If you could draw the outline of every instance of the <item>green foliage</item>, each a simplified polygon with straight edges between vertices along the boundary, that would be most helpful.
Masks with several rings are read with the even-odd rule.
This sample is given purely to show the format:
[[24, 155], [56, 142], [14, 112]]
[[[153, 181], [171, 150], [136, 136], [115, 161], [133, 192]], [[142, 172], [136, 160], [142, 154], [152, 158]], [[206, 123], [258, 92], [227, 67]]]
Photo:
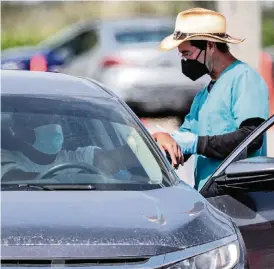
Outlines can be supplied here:
[[269, 18], [265, 19], [264, 20], [262, 26], [262, 41], [263, 47], [273, 46], [274, 44], [274, 19], [271, 18], [267, 19]]
[[[5, 2], [1, 6], [1, 50], [13, 47], [22, 46], [28, 46], [35, 45], [49, 36], [55, 33], [60, 29], [80, 19], [89, 19], [99, 17], [106, 17], [113, 16], [122, 17], [127, 14], [146, 13], [155, 14], [170, 15], [174, 16], [180, 11], [194, 6], [201, 6], [207, 8], [214, 8], [215, 2], [209, 1], [185, 1], [169, 2], [157, 1], [143, 2], [133, 1], [121, 2], [122, 5], [117, 2], [103, 2], [95, 1], [77, 2], [49, 1], [42, 4], [31, 6], [19, 5], [21, 6], [12, 5]], [[262, 43], [263, 47], [274, 45], [274, 9], [268, 9], [263, 11], [262, 18]]]
[[11, 33], [5, 33], [7, 34], [2, 34], [1, 39], [1, 50], [3, 50], [14, 47], [22, 46], [26, 46], [37, 45], [42, 39], [43, 41], [43, 37], [40, 37], [36, 34], [27, 34], [22, 36], [18, 35], [15, 35]]

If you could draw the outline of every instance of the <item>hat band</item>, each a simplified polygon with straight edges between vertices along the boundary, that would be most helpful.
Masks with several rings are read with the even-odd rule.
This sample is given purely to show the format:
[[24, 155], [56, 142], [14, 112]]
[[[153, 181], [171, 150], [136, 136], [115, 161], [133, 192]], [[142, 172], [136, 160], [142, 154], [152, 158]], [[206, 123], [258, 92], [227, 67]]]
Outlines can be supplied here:
[[222, 38], [231, 38], [228, 34], [224, 33], [186, 33], [179, 31], [175, 31], [173, 35], [173, 39], [178, 40], [182, 40], [190, 36], [196, 35], [200, 35], [207, 34]]

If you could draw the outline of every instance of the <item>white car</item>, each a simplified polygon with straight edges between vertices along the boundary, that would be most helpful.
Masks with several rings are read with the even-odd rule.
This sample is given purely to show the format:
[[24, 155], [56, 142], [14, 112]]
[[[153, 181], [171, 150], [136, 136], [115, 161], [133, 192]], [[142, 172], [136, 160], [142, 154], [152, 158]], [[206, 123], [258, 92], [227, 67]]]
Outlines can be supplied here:
[[[120, 19], [116, 19], [97, 21], [85, 26], [86, 30], [92, 37], [86, 45], [87, 50], [76, 57], [60, 71], [72, 75], [81, 76], [95, 79], [99, 81], [103, 70], [119, 63], [119, 59], [112, 58], [112, 53], [122, 47], [128, 46], [132, 44], [144, 44], [150, 42], [160, 42], [165, 36], [169, 35], [173, 32], [174, 24], [174, 19], [168, 17], [142, 16]], [[74, 43], [77, 45], [79, 41]]]
[[150, 115], [176, 116], [183, 117], [189, 111], [190, 105], [196, 93], [210, 82], [210, 77], [206, 75], [196, 81], [192, 81], [181, 72], [181, 64], [180, 59], [175, 50], [167, 52], [162, 52], [157, 50], [158, 43], [148, 43], [141, 45], [132, 45], [115, 52], [112, 56], [113, 59], [117, 59], [117, 64], [105, 69], [101, 76], [102, 83], [108, 87], [112, 87], [117, 95], [125, 101], [139, 116]]

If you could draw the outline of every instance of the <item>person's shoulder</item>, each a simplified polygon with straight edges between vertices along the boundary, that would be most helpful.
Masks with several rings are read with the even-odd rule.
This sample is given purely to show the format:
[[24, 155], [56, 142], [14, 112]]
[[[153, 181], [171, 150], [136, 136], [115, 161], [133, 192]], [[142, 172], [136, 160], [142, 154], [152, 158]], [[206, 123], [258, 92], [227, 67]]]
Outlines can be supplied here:
[[239, 64], [237, 64], [233, 70], [234, 72], [235, 78], [248, 77], [252, 78], [254, 80], [264, 81], [262, 77], [256, 69], [252, 67], [248, 64], [244, 62], [240, 61], [239, 60]]

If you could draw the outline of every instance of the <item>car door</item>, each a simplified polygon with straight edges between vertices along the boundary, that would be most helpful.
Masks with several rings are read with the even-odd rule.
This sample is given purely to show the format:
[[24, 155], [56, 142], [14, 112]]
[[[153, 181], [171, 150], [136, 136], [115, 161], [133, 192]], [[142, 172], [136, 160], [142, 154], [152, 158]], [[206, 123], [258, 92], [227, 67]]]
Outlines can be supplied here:
[[[249, 183], [243, 187], [243, 185], [234, 185], [233, 187], [225, 185], [225, 188], [221, 188], [217, 182], [222, 182], [227, 175], [227, 170], [233, 162], [233, 164], [242, 159], [249, 165], [252, 160], [246, 157], [247, 147], [256, 139], [262, 135], [266, 135], [268, 146], [267, 155], [270, 167], [274, 169], [274, 116], [272, 116], [251, 134], [218, 168], [204, 187], [200, 192], [204, 195], [211, 204], [231, 217], [239, 228], [246, 244], [251, 269], [258, 269], [263, 268], [270, 269], [274, 269], [274, 177], [272, 171], [267, 182], [259, 179], [255, 185], [251, 181], [255, 178], [259, 178], [254, 169], [253, 175], [248, 169], [250, 175], [246, 179]], [[249, 168], [255, 167], [253, 163]]]

